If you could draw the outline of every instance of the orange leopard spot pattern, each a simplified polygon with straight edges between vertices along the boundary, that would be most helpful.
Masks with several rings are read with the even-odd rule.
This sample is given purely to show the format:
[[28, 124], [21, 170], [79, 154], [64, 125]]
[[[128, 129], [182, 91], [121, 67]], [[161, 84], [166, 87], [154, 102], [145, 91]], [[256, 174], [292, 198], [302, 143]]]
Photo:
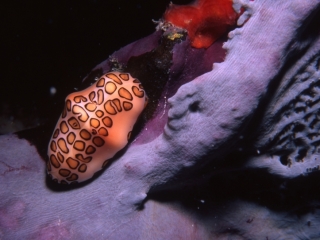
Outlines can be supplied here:
[[55, 128], [51, 139], [49, 143], [48, 150], [49, 161], [47, 163], [47, 171], [54, 181], [63, 184], [67, 184], [85, 181], [91, 178], [95, 172], [101, 170], [114, 155], [126, 145], [130, 137], [132, 129], [137, 119], [147, 103], [147, 97], [143, 88], [140, 82], [127, 73], [113, 72], [109, 72], [99, 78], [97, 82], [86, 89], [69, 95], [66, 99], [66, 103], [61, 116]]

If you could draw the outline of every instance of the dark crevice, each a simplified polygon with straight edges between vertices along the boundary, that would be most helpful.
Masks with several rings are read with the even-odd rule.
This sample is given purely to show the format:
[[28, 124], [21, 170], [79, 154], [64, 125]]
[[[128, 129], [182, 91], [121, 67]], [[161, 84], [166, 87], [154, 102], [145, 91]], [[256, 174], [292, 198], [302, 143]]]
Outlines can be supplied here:
[[218, 174], [208, 179], [200, 184], [196, 182], [192, 184], [179, 186], [178, 190], [174, 189], [165, 190], [161, 192], [155, 191], [148, 193], [148, 198], [163, 202], [179, 201], [185, 207], [189, 209], [197, 210], [202, 217], [206, 215], [213, 208], [219, 208], [219, 206], [224, 205], [236, 199], [240, 199], [248, 202], [252, 202], [261, 206], [269, 208], [271, 210], [281, 212], [286, 211], [292, 214], [301, 215], [308, 212], [313, 206], [309, 204], [312, 201], [320, 200], [320, 175], [316, 172], [311, 172], [306, 176], [301, 176], [291, 179], [286, 179], [275, 175], [271, 175], [266, 169], [248, 169], [240, 171], [226, 172], [222, 174]]
[[165, 33], [162, 37], [158, 46], [153, 50], [139, 56], [134, 56], [130, 58], [127, 64], [124, 68], [124, 71], [129, 72], [134, 77], [139, 79], [143, 86], [145, 90], [148, 97], [148, 104], [144, 112], [144, 117], [146, 121], [152, 118], [155, 111], [158, 106], [161, 95], [166, 84], [169, 78], [169, 70], [172, 64], [172, 52], [174, 45], [186, 39], [186, 32], [181, 30], [177, 32], [183, 36], [174, 40], [169, 39]]

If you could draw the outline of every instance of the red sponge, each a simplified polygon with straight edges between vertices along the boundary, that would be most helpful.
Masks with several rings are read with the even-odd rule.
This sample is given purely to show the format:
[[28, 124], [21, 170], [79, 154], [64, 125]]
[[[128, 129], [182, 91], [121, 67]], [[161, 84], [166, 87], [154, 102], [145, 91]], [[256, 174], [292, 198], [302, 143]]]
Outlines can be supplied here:
[[232, 0], [198, 0], [193, 3], [189, 5], [180, 6], [178, 5], [170, 4], [164, 15], [164, 20], [171, 23], [176, 26], [186, 29], [191, 40], [192, 46], [196, 48], [208, 48], [211, 44], [228, 31], [231, 26], [235, 25], [238, 14], [233, 10], [232, 5]]

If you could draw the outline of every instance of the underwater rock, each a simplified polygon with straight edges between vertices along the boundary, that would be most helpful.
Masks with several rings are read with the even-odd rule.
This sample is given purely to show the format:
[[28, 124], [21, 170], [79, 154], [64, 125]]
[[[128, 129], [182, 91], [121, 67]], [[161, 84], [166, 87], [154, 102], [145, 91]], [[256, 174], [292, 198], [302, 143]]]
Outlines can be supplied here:
[[[45, 162], [29, 142], [14, 135], [0, 136], [0, 235], [1, 239], [81, 239], [90, 237], [96, 239], [296, 239], [315, 239], [320, 237], [319, 225], [320, 177], [318, 170], [318, 91], [320, 46], [319, 21], [320, 1], [309, 1], [237, 0], [234, 4], [235, 9], [244, 11], [238, 20], [239, 27], [229, 33], [229, 39], [223, 46], [227, 51], [225, 61], [221, 63], [221, 51], [218, 59], [212, 59], [214, 44], [208, 50], [191, 48], [187, 40], [178, 39], [172, 50], [172, 63], [162, 94], [156, 103], [160, 106], [146, 116], [134, 141], [110, 165], [107, 169], [92, 181], [71, 188], [54, 185], [51, 181], [45, 182]], [[127, 64], [131, 56], [139, 57], [155, 48], [162, 33], [158, 32], [123, 49], [128, 49], [137, 46], [136, 52], [126, 55], [124, 50], [118, 52], [116, 64], [122, 63]], [[89, 77], [112, 68], [113, 59], [109, 59], [93, 70]], [[28, 135], [36, 135], [45, 143], [43, 129], [31, 130]], [[172, 80], [177, 80], [182, 86], [175, 85]], [[152, 43], [144, 44], [147, 39], [153, 39]], [[166, 90], [173, 91], [166, 96]]]

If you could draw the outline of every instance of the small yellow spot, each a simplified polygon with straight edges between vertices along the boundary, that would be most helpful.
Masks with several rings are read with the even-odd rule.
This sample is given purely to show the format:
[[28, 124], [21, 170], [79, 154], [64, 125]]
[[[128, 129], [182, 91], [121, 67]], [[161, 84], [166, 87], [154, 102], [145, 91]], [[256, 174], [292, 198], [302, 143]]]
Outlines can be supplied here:
[[168, 39], [172, 40], [172, 41], [179, 38], [183, 37], [183, 34], [177, 33], [172, 33], [174, 34], [169, 34], [168, 37]]

